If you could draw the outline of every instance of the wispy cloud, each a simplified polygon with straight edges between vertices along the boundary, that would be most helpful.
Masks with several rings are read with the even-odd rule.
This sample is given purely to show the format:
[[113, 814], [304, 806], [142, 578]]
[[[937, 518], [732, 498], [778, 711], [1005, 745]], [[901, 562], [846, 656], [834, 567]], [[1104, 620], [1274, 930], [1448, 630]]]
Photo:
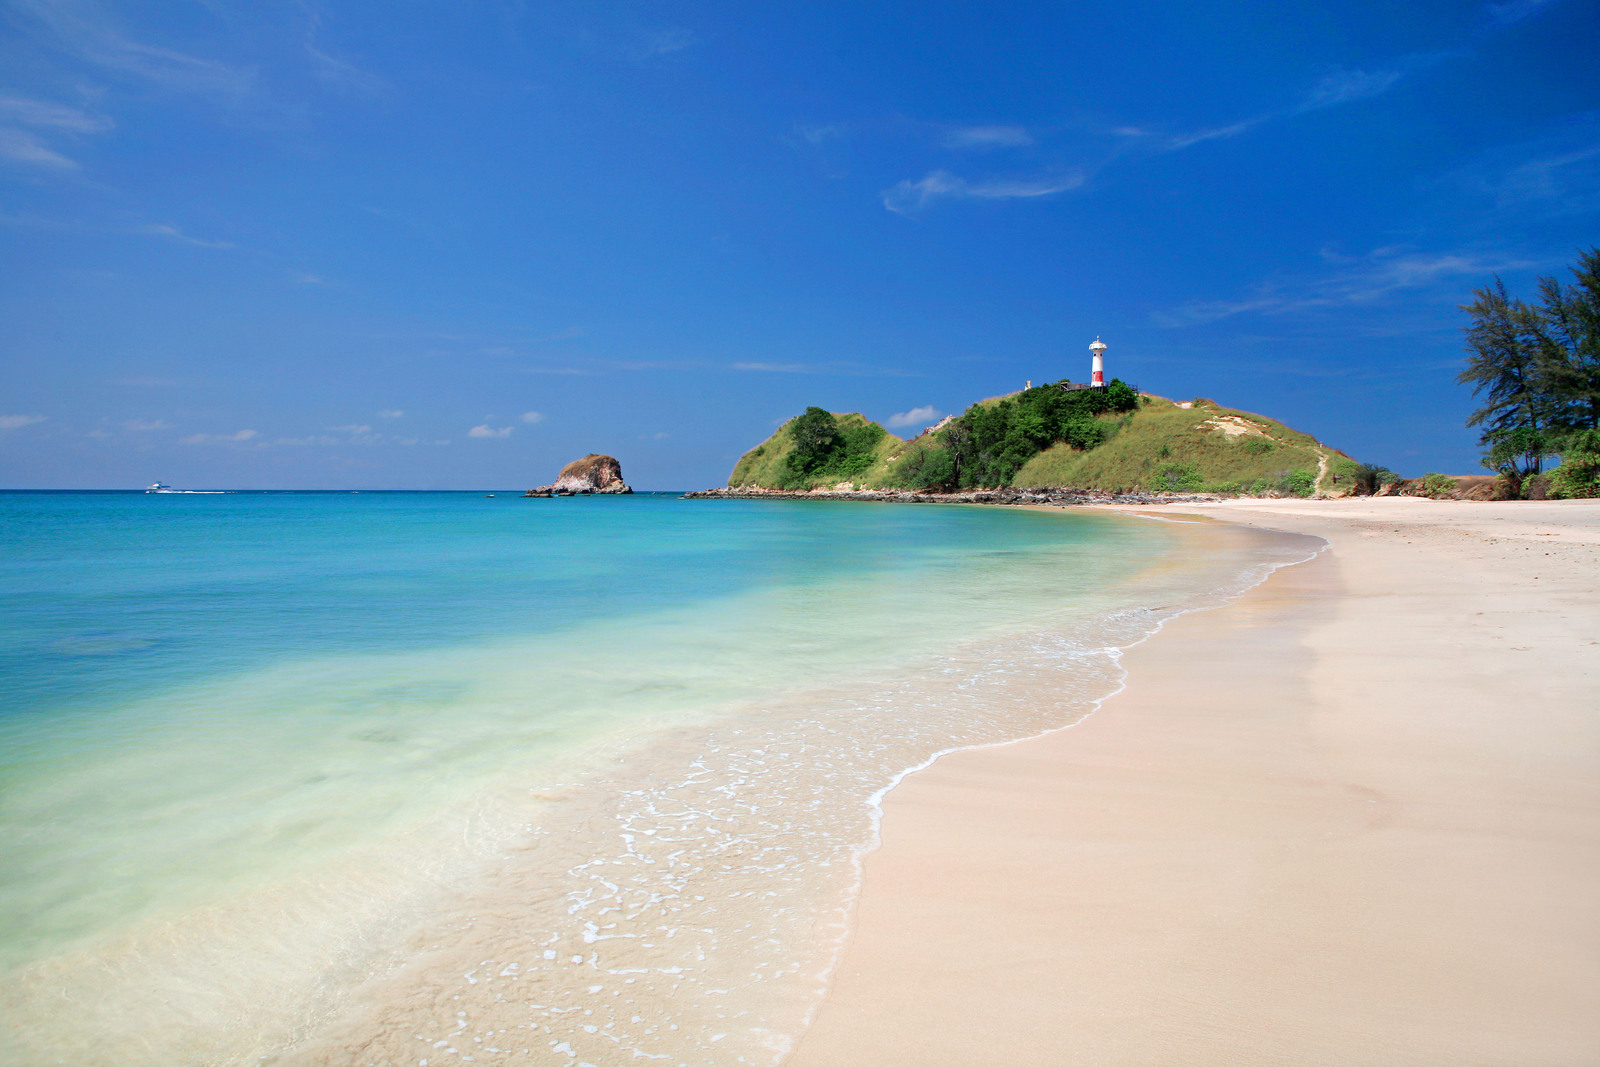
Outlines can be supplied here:
[[1035, 143], [1034, 139], [1024, 127], [1013, 125], [979, 125], [946, 129], [944, 143], [945, 147], [955, 149], [976, 149], [1026, 146]]
[[[1395, 68], [1374, 70], [1336, 70], [1325, 75], [1294, 104], [1221, 126], [1208, 127], [1168, 137], [1161, 146], [1164, 151], [1179, 151], [1207, 141], [1230, 139], [1284, 117], [1304, 114], [1379, 95], [1387, 91], [1399, 82], [1408, 70], [1437, 61], [1441, 55], [1412, 56]], [[1115, 132], [1120, 136], [1132, 139], [1147, 137], [1147, 131], [1137, 127], [1121, 127]]]
[[1486, 279], [1499, 272], [1531, 266], [1527, 261], [1492, 258], [1456, 253], [1432, 253], [1396, 248], [1380, 248], [1366, 255], [1345, 260], [1335, 272], [1321, 276], [1263, 283], [1247, 294], [1231, 300], [1191, 301], [1173, 310], [1153, 314], [1155, 324], [1168, 329], [1202, 325], [1245, 314], [1280, 315], [1341, 306], [1376, 303], [1399, 291], [1424, 290], [1444, 283], [1457, 292], [1462, 278]]
[[36, 415], [10, 414], [12, 415], [0, 415], [0, 431], [10, 431], [45, 421], [47, 417]]
[[111, 14], [90, 0], [11, 0], [11, 8], [51, 35], [62, 48], [78, 58], [105, 71], [130, 77], [167, 91], [238, 98], [255, 92], [256, 72], [132, 39], [115, 27]]
[[378, 412], [378, 417], [386, 419], [397, 419], [404, 417], [404, 411], [399, 409], [385, 409]]
[[848, 361], [832, 361], [822, 364], [743, 361], [729, 365], [730, 369], [741, 372], [764, 373], [851, 376], [916, 377], [921, 375], [894, 368], [879, 367]]
[[537, 411], [526, 411], [520, 416], [520, 420], [524, 423], [529, 424], [536, 424], [542, 422], [546, 416]]
[[8, 162], [33, 167], [41, 167], [58, 171], [72, 171], [79, 169], [79, 164], [44, 144], [39, 137], [29, 131], [0, 127], [0, 158]]
[[509, 437], [512, 431], [512, 427], [508, 426], [495, 429], [484, 423], [471, 428], [468, 432], [469, 438], [490, 439], [501, 439]]
[[374, 97], [385, 95], [391, 88], [388, 82], [346, 60], [336, 57], [320, 45], [318, 39], [323, 23], [322, 13], [308, 4], [302, 4], [309, 18], [304, 43], [304, 50], [312, 62], [314, 72], [325, 83], [363, 96]]
[[821, 145], [828, 141], [841, 139], [846, 135], [846, 129], [842, 126], [835, 124], [803, 124], [796, 124], [795, 131], [803, 140], [812, 145]]
[[1294, 111], [1303, 113], [1381, 94], [1396, 84], [1404, 73], [1395, 69], [1368, 71], [1358, 69], [1331, 73], [1323, 77]]
[[172, 425], [160, 419], [147, 420], [133, 419], [120, 423], [125, 429], [135, 432], [146, 432], [170, 429]]
[[244, 429], [231, 434], [214, 434], [196, 433], [180, 439], [180, 443], [188, 445], [219, 444], [244, 442], [252, 440], [258, 436], [258, 431], [251, 429]]
[[1087, 178], [1082, 170], [1074, 170], [1052, 176], [1032, 179], [989, 179], [974, 183], [943, 170], [934, 170], [918, 181], [903, 180], [880, 194], [887, 210], [902, 214], [910, 214], [923, 210], [941, 199], [966, 198], [1001, 200], [1010, 199], [1030, 199], [1050, 196], [1081, 187]]
[[174, 226], [167, 224], [151, 224], [137, 227], [135, 233], [157, 237], [192, 246], [213, 249], [231, 249], [237, 247], [232, 242], [209, 240], [190, 236]]
[[0, 119], [30, 127], [54, 129], [81, 134], [91, 134], [104, 132], [114, 127], [112, 120], [106, 117], [56, 103], [17, 97], [0, 96]]
[[1504, 2], [1492, 2], [1487, 5], [1486, 11], [1492, 22], [1502, 25], [1508, 25], [1521, 21], [1547, 5], [1552, 0], [1504, 0]]
[[1441, 178], [1437, 184], [1457, 195], [1466, 194], [1474, 212], [1481, 215], [1486, 205], [1500, 215], [1551, 218], [1591, 214], [1600, 211], [1600, 110], [1566, 117], [1524, 139], [1495, 147]]
[[906, 412], [894, 414], [888, 419], [886, 425], [891, 428], [900, 428], [928, 425], [938, 420], [942, 413], [932, 405], [925, 405], [913, 408]]
[[737, 362], [732, 365], [732, 369], [745, 372], [786, 373], [809, 373], [814, 372], [814, 368], [806, 364], [795, 363]]
[[644, 41], [643, 50], [645, 57], [666, 55], [686, 50], [698, 42], [693, 32], [681, 27], [671, 27], [649, 33]]

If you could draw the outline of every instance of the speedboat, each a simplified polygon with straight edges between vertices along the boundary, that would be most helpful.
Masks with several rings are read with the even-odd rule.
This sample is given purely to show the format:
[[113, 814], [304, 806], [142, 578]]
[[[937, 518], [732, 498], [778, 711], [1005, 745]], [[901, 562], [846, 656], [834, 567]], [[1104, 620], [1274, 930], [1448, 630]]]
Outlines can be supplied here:
[[173, 491], [170, 486], [159, 482], [150, 485], [145, 491], [147, 493], [160, 493]]

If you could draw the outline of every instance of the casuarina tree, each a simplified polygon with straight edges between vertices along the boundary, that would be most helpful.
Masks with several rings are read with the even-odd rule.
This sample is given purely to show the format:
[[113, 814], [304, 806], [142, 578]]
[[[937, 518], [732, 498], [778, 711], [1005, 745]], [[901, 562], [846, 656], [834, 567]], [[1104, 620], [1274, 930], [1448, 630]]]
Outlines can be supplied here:
[[1474, 302], [1461, 306], [1470, 319], [1464, 330], [1469, 357], [1457, 380], [1471, 386], [1484, 403], [1467, 419], [1467, 426], [1481, 426], [1485, 465], [1502, 473], [1519, 496], [1524, 480], [1540, 473], [1547, 457], [1561, 453], [1575, 432], [1600, 426], [1600, 248], [1580, 253], [1571, 285], [1554, 278], [1540, 279], [1538, 306], [1510, 298], [1501, 280], [1474, 292]]

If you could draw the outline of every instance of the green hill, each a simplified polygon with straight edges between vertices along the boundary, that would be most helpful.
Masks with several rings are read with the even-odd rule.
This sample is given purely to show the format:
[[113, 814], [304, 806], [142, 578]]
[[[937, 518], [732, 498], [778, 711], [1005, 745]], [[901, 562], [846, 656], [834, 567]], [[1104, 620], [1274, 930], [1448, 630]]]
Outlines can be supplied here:
[[906, 442], [856, 413], [831, 414], [815, 407], [785, 423], [771, 438], [742, 457], [729, 479], [729, 486], [792, 490], [843, 487], [925, 490], [1020, 487], [1309, 495], [1312, 491], [1339, 492], [1332, 475], [1353, 473], [1357, 466], [1350, 458], [1275, 420], [1201, 399], [1182, 403], [1133, 391], [1116, 381], [1105, 390], [1069, 392], [1049, 385], [973, 404], [963, 415]]
[[774, 489], [809, 489], [849, 482], [860, 485], [867, 472], [884, 467], [893, 451], [906, 443], [859, 413], [830, 413], [818, 408], [807, 408], [807, 412], [784, 423], [769, 439], [743, 455], [729, 477], [729, 487], [754, 487]]
[[1261, 415], [1223, 407], [1209, 400], [1195, 400], [1185, 407], [1162, 397], [1146, 396], [1137, 410], [1124, 418], [1115, 435], [1098, 447], [1085, 451], [1059, 443], [1039, 453], [1020, 469], [1011, 484], [1021, 487], [1058, 487], [1192, 491], [1301, 493], [1309, 490], [1336, 491], [1332, 476], [1354, 466], [1348, 456], [1319, 444], [1314, 438]]

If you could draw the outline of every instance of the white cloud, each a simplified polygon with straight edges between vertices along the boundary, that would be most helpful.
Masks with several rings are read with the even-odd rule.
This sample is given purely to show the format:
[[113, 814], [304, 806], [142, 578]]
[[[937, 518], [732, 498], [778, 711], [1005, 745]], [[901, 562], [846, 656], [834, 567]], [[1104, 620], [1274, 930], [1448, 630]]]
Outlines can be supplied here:
[[973, 149], [1026, 146], [1034, 143], [1034, 139], [1024, 127], [1009, 125], [982, 125], [977, 126], [952, 128], [946, 132], [945, 147], [956, 149]]
[[47, 417], [34, 415], [19, 415], [0, 415], [0, 431], [8, 431], [45, 421]]
[[112, 27], [108, 15], [87, 5], [43, 2], [39, 0], [18, 0], [11, 5], [18, 14], [29, 15], [58, 38], [61, 44], [85, 61], [106, 70], [138, 78], [170, 91], [239, 98], [253, 93], [256, 73], [130, 39]]
[[1086, 179], [1082, 171], [1075, 170], [1057, 176], [1027, 180], [992, 179], [974, 184], [944, 170], [934, 170], [916, 183], [905, 179], [881, 194], [885, 208], [898, 213], [907, 214], [922, 210], [939, 199], [948, 198], [1004, 199], [1029, 199], [1049, 196], [1081, 187]]
[[244, 429], [231, 434], [211, 434], [197, 433], [180, 439], [180, 443], [191, 445], [221, 443], [242, 442], [251, 440], [258, 436], [257, 431], [252, 429]]
[[1491, 19], [1495, 22], [1504, 25], [1515, 23], [1524, 19], [1546, 5], [1551, 0], [1504, 0], [1504, 2], [1492, 2], [1487, 5], [1487, 10]]
[[938, 420], [942, 413], [932, 405], [926, 405], [913, 408], [906, 412], [894, 414], [887, 421], [887, 426], [891, 428], [903, 428], [913, 426], [928, 425]]
[[731, 365], [734, 370], [749, 372], [791, 373], [806, 373], [812, 370], [808, 365], [796, 363], [783, 364], [759, 362], [737, 362]]
[[404, 416], [404, 411], [399, 409], [385, 409], [378, 412], [378, 417], [386, 419], [397, 419]]
[[1402, 77], [1402, 72], [1397, 70], [1385, 70], [1373, 71], [1354, 70], [1335, 72], [1324, 77], [1311, 91], [1297, 110], [1303, 112], [1334, 106], [1350, 101], [1377, 95], [1389, 89]]
[[1421, 253], [1402, 248], [1386, 247], [1342, 263], [1338, 272], [1319, 277], [1261, 284], [1251, 293], [1232, 300], [1191, 301], [1174, 310], [1155, 314], [1153, 319], [1158, 326], [1173, 328], [1205, 324], [1243, 314], [1281, 315], [1347, 305], [1376, 303], [1399, 291], [1438, 288], [1459, 294], [1461, 279], [1485, 279], [1497, 273], [1533, 265], [1522, 261], [1485, 259], [1453, 253]]
[[798, 124], [795, 129], [802, 139], [813, 145], [820, 145], [827, 141], [842, 138], [846, 132], [844, 127], [834, 124]]
[[[1399, 82], [1406, 70], [1428, 65], [1446, 57], [1444, 53], [1407, 57], [1401, 64], [1404, 69], [1362, 70], [1338, 70], [1324, 76], [1296, 105], [1268, 112], [1223, 126], [1206, 128], [1169, 138], [1162, 147], [1167, 151], [1178, 151], [1206, 141], [1229, 139], [1285, 116], [1303, 114], [1382, 94]], [[1139, 136], [1143, 132], [1135, 128], [1124, 128], [1113, 132], [1125, 136]]]
[[89, 134], [103, 132], [113, 128], [114, 124], [109, 118], [51, 102], [15, 97], [0, 97], [0, 115], [10, 121], [38, 128], [51, 128], [76, 133]]
[[513, 428], [508, 426], [497, 429], [493, 429], [486, 424], [481, 424], [471, 428], [468, 432], [469, 438], [507, 438], [511, 433]]
[[372, 429], [370, 425], [360, 424], [352, 424], [350, 425], [345, 425], [329, 427], [330, 431], [354, 434], [369, 434]]
[[390, 86], [385, 80], [347, 61], [333, 55], [318, 45], [317, 36], [321, 29], [322, 18], [319, 12], [307, 5], [305, 9], [309, 19], [304, 45], [306, 53], [312, 60], [317, 77], [327, 83], [372, 99], [388, 93]]
[[161, 419], [147, 420], [125, 420], [122, 424], [127, 430], [139, 432], [163, 430], [171, 428], [170, 424]]
[[646, 56], [666, 55], [686, 49], [696, 43], [696, 38], [692, 31], [677, 26], [652, 33], [647, 37], [644, 48]]
[[154, 236], [197, 247], [213, 249], [230, 249], [236, 247], [232, 242], [207, 240], [193, 237], [184, 233], [175, 226], [164, 224], [151, 224], [138, 227], [135, 232], [146, 235]]
[[1180, 150], [1205, 141], [1232, 138], [1268, 120], [1272, 116], [1263, 116], [1222, 127], [1205, 129], [1171, 138], [1166, 146], [1169, 151]]
[[528, 424], [536, 424], [543, 421], [545, 417], [542, 413], [535, 411], [529, 411], [523, 413], [520, 417], [521, 421]]
[[55, 151], [43, 143], [33, 134], [23, 130], [0, 127], [0, 159], [29, 166], [38, 166], [59, 170], [76, 170], [80, 166], [77, 162]]

